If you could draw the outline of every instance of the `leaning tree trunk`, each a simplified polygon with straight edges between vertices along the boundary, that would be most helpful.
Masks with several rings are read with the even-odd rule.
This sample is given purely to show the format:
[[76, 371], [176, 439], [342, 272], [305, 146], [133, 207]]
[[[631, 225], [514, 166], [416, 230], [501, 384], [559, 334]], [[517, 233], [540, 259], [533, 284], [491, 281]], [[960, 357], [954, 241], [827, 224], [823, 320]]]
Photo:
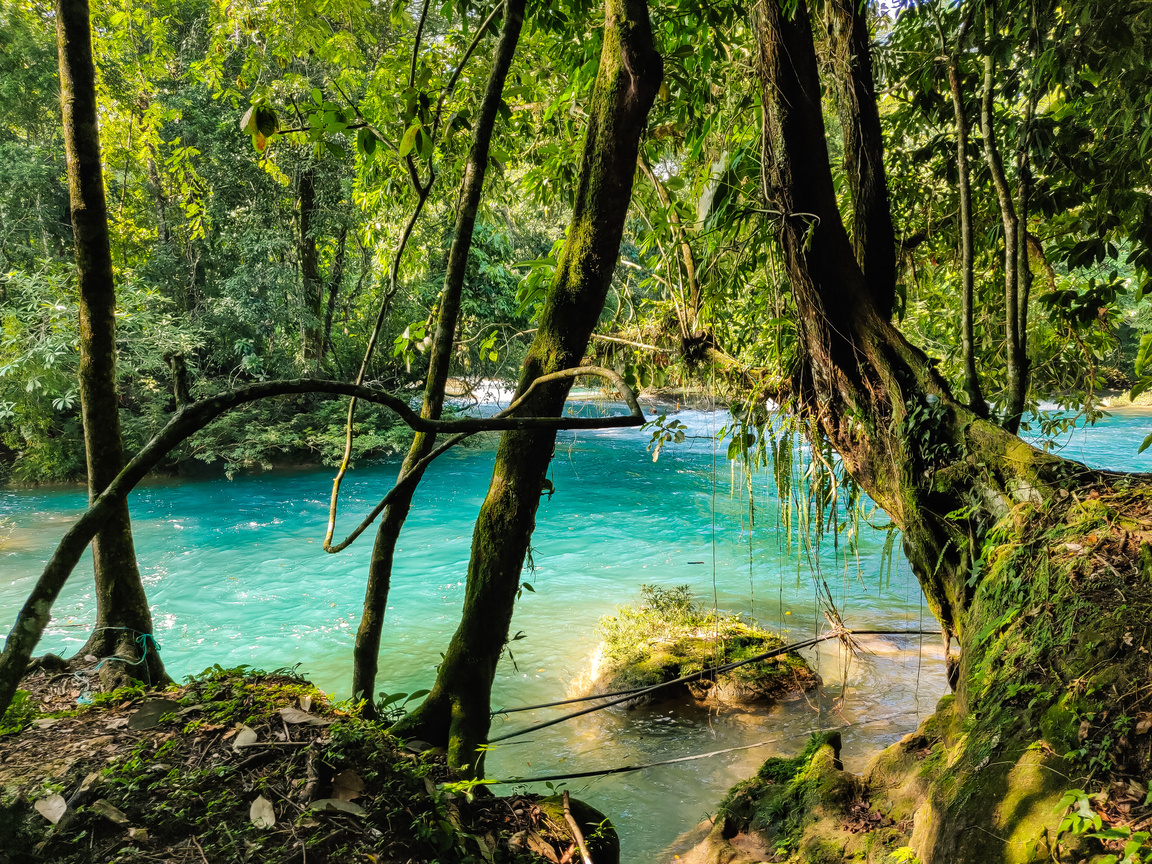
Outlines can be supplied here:
[[[498, 47], [474, 129], [472, 146], [462, 182], [458, 213], [442, 291], [421, 412], [422, 417], [436, 419], [442, 414], [446, 385], [452, 357], [470, 248], [482, 194], [492, 135], [502, 98], [505, 81], [513, 60], [523, 23], [525, 0], [508, 0]], [[352, 692], [365, 698], [363, 710], [369, 716], [375, 716], [374, 695], [382, 629], [386, 608], [396, 544], [410, 508], [416, 485], [414, 481], [384, 509], [371, 556], [363, 610], [354, 648]], [[424, 471], [414, 467], [434, 449], [436, 434], [417, 432], [400, 469], [400, 478], [417, 469], [416, 483]]]
[[[525, 360], [518, 395], [541, 375], [580, 363], [603, 306], [617, 260], [646, 118], [662, 78], [662, 63], [654, 48], [645, 0], [606, 0], [602, 56], [591, 100], [579, 182], [568, 237], [549, 290], [536, 335]], [[507, 433], [501, 438], [489, 491], [476, 523], [461, 622], [447, 650], [431, 693], [420, 707], [398, 725], [396, 731], [448, 747], [450, 764], [476, 777], [483, 774], [483, 751], [490, 724], [490, 696], [497, 665], [505, 646], [522, 569], [555, 439], [555, 432]], [[540, 388], [529, 398], [528, 412], [541, 416], [560, 415], [570, 386], [568, 381]]]
[[[837, 449], [850, 473], [903, 530], [905, 552], [946, 635], [959, 639], [961, 661], [949, 665], [957, 696], [920, 733], [884, 752], [854, 794], [886, 815], [920, 811], [902, 842], [886, 834], [884, 845], [909, 845], [924, 863], [1046, 860], [1070, 854], [1057, 840], [1061, 796], [1086, 774], [1147, 788], [1150, 760], [1136, 718], [1150, 715], [1146, 687], [1137, 686], [1151, 673], [1146, 621], [1152, 610], [1152, 486], [1146, 477], [1111, 475], [1041, 452], [956, 401], [928, 358], [894, 329], [861, 269], [837, 210], [823, 128], [820, 84], [810, 22], [803, 0], [790, 18], [779, 0], [762, 0], [755, 17], [764, 110], [765, 185], [782, 217], [780, 239], [798, 314], [799, 360], [793, 383], [801, 408]], [[821, 841], [807, 827], [797, 840], [800, 860], [816, 860]], [[824, 810], [808, 813], [814, 821], [835, 813], [846, 802], [819, 798]], [[833, 820], [849, 852], [856, 842]], [[791, 815], [789, 825], [803, 825], [808, 816]], [[920, 761], [929, 750], [940, 755], [930, 763]]]
[[[80, 336], [79, 386], [87, 461], [90, 500], [94, 500], [122, 469], [123, 461], [116, 378], [115, 293], [99, 147], [95, 78], [87, 0], [59, 0], [56, 11], [62, 110], [79, 294]], [[123, 501], [92, 542], [96, 585], [96, 628], [80, 653], [120, 659], [103, 665], [105, 685], [110, 686], [131, 676], [156, 684], [167, 680], [153, 635], [153, 623], [135, 557], [128, 504]]]

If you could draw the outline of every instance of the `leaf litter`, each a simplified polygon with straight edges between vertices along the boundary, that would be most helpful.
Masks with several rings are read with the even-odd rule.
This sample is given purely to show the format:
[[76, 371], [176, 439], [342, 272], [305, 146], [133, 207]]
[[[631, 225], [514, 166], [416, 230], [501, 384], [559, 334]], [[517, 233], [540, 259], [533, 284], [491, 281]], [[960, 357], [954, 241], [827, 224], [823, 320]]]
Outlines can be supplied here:
[[431, 747], [414, 754], [380, 726], [351, 716], [347, 706], [333, 705], [322, 692], [297, 675], [247, 673], [218, 669], [182, 686], [155, 693], [139, 687], [98, 695], [99, 704], [77, 709], [74, 693], [86, 684], [67, 674], [38, 672], [22, 682], [42, 711], [56, 716], [33, 718], [22, 732], [0, 739], [0, 786], [7, 790], [0, 812], [14, 830], [0, 852], [0, 862], [79, 864], [132, 861], [226, 864], [257, 861], [291, 864], [355, 861], [389, 862], [512, 861], [530, 848], [548, 860], [571, 859], [572, 844], [564, 829], [542, 817], [534, 795], [497, 798], [481, 785], [468, 796], [452, 794], [442, 784], [458, 780], [446, 766], [443, 752]]

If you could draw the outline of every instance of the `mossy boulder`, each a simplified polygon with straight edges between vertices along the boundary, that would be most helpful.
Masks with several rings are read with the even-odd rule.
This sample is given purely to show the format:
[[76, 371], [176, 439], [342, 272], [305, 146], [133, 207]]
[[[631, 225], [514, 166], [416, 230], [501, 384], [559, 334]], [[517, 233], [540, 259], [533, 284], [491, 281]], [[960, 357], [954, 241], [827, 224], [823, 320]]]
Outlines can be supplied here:
[[[616, 615], [602, 619], [600, 627], [604, 640], [594, 654], [590, 670], [576, 687], [583, 692], [604, 693], [652, 686], [696, 673], [704, 669], [744, 660], [785, 646], [783, 639], [738, 616], [703, 609], [693, 600], [688, 586], [666, 589], [653, 586], [641, 586], [643, 602], [640, 606], [619, 606]], [[639, 699], [633, 705], [654, 702], [689, 694], [698, 700], [718, 704], [767, 703], [790, 697], [819, 685], [820, 678], [800, 655], [792, 652], [750, 663], [714, 677], [704, 678]]]

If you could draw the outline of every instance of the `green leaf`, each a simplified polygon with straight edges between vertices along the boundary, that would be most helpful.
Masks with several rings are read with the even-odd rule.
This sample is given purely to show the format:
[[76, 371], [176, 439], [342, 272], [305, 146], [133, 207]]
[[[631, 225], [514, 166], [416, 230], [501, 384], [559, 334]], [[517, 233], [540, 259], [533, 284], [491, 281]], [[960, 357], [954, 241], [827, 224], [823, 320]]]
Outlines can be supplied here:
[[260, 134], [266, 137], [270, 136], [278, 131], [279, 127], [278, 116], [274, 110], [265, 106], [256, 107], [254, 120], [256, 129]]
[[523, 582], [521, 586], [522, 589], [531, 593], [535, 593], [535, 589], [531, 584], [527, 582]]
[[311, 95], [314, 103], [318, 106], [323, 106], [324, 102], [321, 90], [318, 88], [313, 88], [311, 91]]
[[357, 134], [357, 147], [365, 156], [369, 157], [373, 156], [376, 148], [377, 142], [375, 135], [368, 129], [362, 127]]
[[1137, 376], [1143, 376], [1145, 368], [1152, 354], [1152, 333], [1146, 333], [1142, 336], [1134, 366], [1134, 371]]
[[421, 130], [420, 124], [416, 123], [409, 127], [401, 139], [398, 149], [399, 156], [402, 158], [408, 156], [412, 151], [415, 145], [417, 137]]
[[242, 131], [249, 134], [255, 134], [256, 128], [256, 122], [255, 117], [256, 107], [252, 105], [245, 113], [241, 119], [239, 124]]
[[1138, 454], [1142, 453], [1150, 446], [1152, 446], [1152, 433], [1150, 433], [1143, 441], [1138, 450]]

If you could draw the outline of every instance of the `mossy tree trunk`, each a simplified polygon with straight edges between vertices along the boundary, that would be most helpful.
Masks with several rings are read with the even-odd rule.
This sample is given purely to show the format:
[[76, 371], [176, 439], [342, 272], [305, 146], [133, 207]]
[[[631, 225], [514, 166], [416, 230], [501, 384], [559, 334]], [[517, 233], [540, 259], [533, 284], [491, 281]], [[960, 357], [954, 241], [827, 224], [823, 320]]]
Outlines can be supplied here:
[[[525, 0], [507, 0], [501, 34], [484, 96], [474, 128], [472, 145], [462, 181], [455, 228], [447, 265], [444, 285], [441, 291], [421, 414], [425, 418], [438, 419], [442, 412], [458, 322], [467, 265], [476, 220], [481, 200], [491, 141], [507, 76], [512, 64], [523, 23]], [[382, 513], [370, 561], [363, 611], [355, 642], [352, 691], [365, 697], [364, 712], [370, 716], [375, 714], [374, 697], [382, 628], [385, 614], [396, 544], [410, 508], [422, 468], [416, 478]], [[399, 472], [400, 477], [407, 475], [433, 450], [437, 439], [434, 433], [416, 432]]]
[[[602, 309], [618, 256], [638, 158], [640, 137], [662, 77], [662, 62], [655, 50], [645, 0], [606, 0], [602, 56], [592, 96], [577, 191], [568, 238], [549, 289], [535, 338], [524, 361], [518, 395], [541, 375], [580, 364]], [[396, 731], [448, 747], [449, 764], [477, 777], [483, 772], [483, 751], [490, 724], [490, 695], [498, 661], [503, 653], [540, 496], [555, 442], [555, 431], [524, 431], [502, 435], [489, 490], [475, 526], [461, 622], [447, 650], [431, 693], [420, 707], [399, 724]], [[565, 381], [536, 389], [524, 409], [537, 416], [560, 416], [571, 382]]]
[[[887, 304], [864, 272], [837, 209], [822, 121], [821, 90], [811, 24], [803, 0], [789, 14], [782, 0], [764, 0], [756, 7], [755, 23], [764, 110], [764, 162], [771, 205], [782, 213], [780, 239], [797, 310], [799, 354], [793, 385], [801, 409], [839, 452], [849, 472], [903, 530], [905, 552], [946, 635], [960, 640], [960, 662], [948, 664], [957, 694], [955, 711], [966, 734], [952, 737], [945, 769], [931, 781], [923, 823], [918, 816], [911, 844], [924, 862], [1033, 860], [1011, 851], [1055, 836], [1059, 782], [1036, 790], [1028, 812], [1044, 813], [1026, 828], [1014, 821], [1011, 774], [1039, 753], [1046, 771], [1072, 789], [1077, 768], [1059, 757], [1079, 747], [1113, 766], [1096, 774], [1137, 777], [1146, 785], [1149, 761], [1136, 744], [1135, 722], [1120, 728], [1141, 710], [1135, 679], [1150, 672], [1135, 643], [1152, 608], [1152, 509], [1147, 478], [1105, 474], [1040, 451], [957, 402], [925, 354], [910, 344], [887, 319]], [[1091, 697], [1091, 685], [1106, 678], [1119, 689]], [[839, 74], [866, 74], [866, 65], [853, 63]], [[860, 159], [855, 171], [884, 170]]]
[[[95, 77], [87, 0], [58, 0], [56, 16], [63, 123], [79, 297], [80, 354], [79, 383], [87, 461], [89, 496], [92, 501], [114, 479], [124, 465], [116, 383], [115, 291], [99, 145]], [[96, 629], [80, 653], [123, 658], [123, 662], [106, 664], [105, 682], [110, 685], [126, 677], [138, 678], [155, 684], [167, 680], [152, 634], [152, 618], [135, 557], [128, 504], [122, 500], [92, 542], [95, 569]]]

